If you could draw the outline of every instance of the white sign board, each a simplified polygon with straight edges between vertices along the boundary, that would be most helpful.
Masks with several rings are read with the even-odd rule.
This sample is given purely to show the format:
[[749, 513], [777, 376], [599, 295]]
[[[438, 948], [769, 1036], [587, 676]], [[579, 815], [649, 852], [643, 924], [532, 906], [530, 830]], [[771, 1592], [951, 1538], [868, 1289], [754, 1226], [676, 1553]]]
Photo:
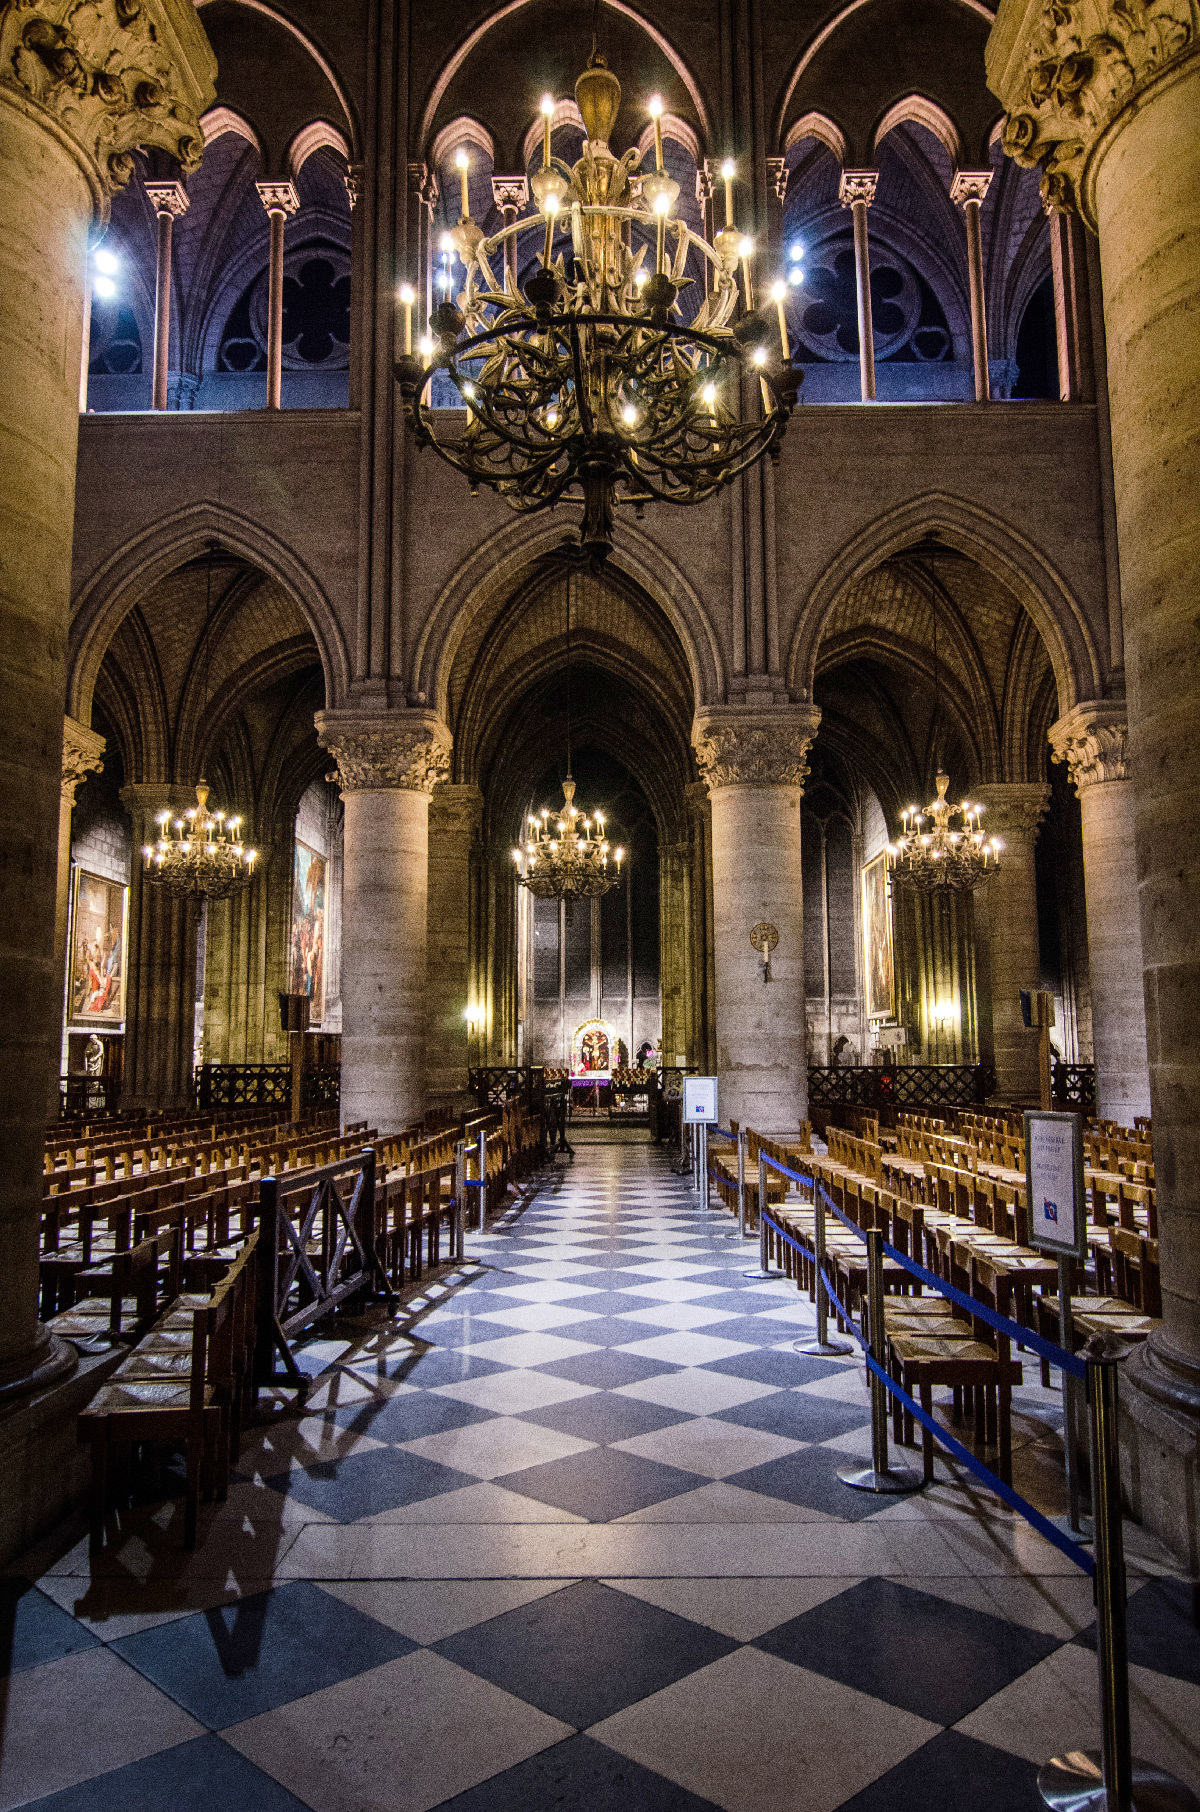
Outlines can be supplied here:
[[685, 1123], [704, 1124], [716, 1124], [718, 1120], [717, 1099], [717, 1078], [688, 1076], [683, 1079], [683, 1119]]
[[1086, 1223], [1081, 1122], [1077, 1114], [1038, 1111], [1025, 1113], [1025, 1142], [1029, 1238], [1032, 1245], [1040, 1250], [1083, 1258], [1086, 1254]]

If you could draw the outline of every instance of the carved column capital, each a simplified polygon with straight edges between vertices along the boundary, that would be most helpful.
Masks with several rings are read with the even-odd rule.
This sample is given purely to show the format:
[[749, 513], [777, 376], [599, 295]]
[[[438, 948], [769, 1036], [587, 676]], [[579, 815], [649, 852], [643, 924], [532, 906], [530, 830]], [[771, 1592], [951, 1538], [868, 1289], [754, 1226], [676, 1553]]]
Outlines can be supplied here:
[[692, 740], [700, 773], [710, 792], [728, 786], [803, 786], [808, 773], [807, 755], [816, 734], [821, 714], [818, 706], [802, 705], [775, 711], [754, 711], [733, 707], [721, 707], [698, 714], [692, 725]]
[[292, 216], [298, 211], [300, 203], [298, 192], [292, 180], [274, 181], [260, 181], [256, 182], [255, 186], [265, 210], [268, 214], [280, 213], [285, 216]]
[[199, 166], [204, 144], [199, 118], [215, 99], [216, 62], [191, 0], [9, 0], [0, 6], [0, 99], [41, 115], [56, 137], [70, 146], [90, 186], [98, 218], [105, 220], [110, 196], [125, 186], [133, 172], [133, 149], [155, 147], [173, 156], [186, 171]]
[[[180, 816], [196, 803], [195, 789], [167, 782], [128, 782], [120, 791], [121, 802], [134, 821], [135, 844], [140, 848], [151, 840], [150, 829], [160, 812], [168, 811], [174, 816]], [[141, 866], [135, 859], [135, 867]]]
[[351, 213], [354, 211], [362, 193], [364, 177], [364, 168], [362, 164], [357, 163], [348, 165], [344, 175], [344, 181]]
[[64, 730], [62, 756], [62, 796], [68, 805], [73, 805], [77, 786], [89, 772], [102, 769], [106, 738], [68, 715], [64, 720]]
[[983, 829], [989, 836], [995, 835], [1005, 842], [1033, 839], [1049, 805], [1050, 788], [1042, 783], [992, 783], [979, 786], [972, 791], [971, 799], [984, 807]]
[[878, 180], [878, 171], [872, 169], [854, 170], [844, 169], [841, 174], [838, 191], [838, 199], [843, 207], [852, 206], [858, 202], [870, 206], [875, 198]]
[[434, 712], [404, 711], [372, 714], [349, 709], [317, 713], [316, 724], [320, 745], [330, 751], [337, 763], [337, 779], [343, 793], [394, 788], [430, 793], [449, 771], [451, 734]]
[[959, 205], [972, 201], [982, 203], [986, 197], [992, 181], [994, 172], [990, 168], [982, 171], [956, 170], [953, 176], [949, 192], [951, 201]]
[[435, 786], [431, 799], [430, 816], [431, 829], [435, 826], [440, 830], [467, 844], [479, 835], [482, 822], [484, 801], [481, 789], [475, 784], [454, 785], [447, 782], [441, 782]]
[[1049, 734], [1053, 760], [1067, 763], [1071, 781], [1079, 794], [1089, 785], [1128, 778], [1128, 723], [1125, 705], [1118, 701], [1094, 701], [1079, 704], [1050, 727]]
[[528, 178], [523, 174], [493, 176], [491, 182], [494, 205], [503, 212], [506, 208], [518, 211], [527, 205], [529, 196]]
[[775, 196], [780, 203], [784, 202], [788, 186], [789, 173], [785, 157], [768, 157], [766, 161], [767, 175]]
[[714, 168], [711, 160], [704, 160], [697, 170], [695, 185], [696, 198], [701, 207], [705, 206], [712, 198], [715, 192], [715, 183]]
[[1024, 167], [1044, 164], [1042, 195], [1057, 210], [1079, 209], [1091, 225], [1096, 226], [1092, 154], [1116, 118], [1153, 82], [1195, 51], [1200, 30], [1200, 0], [1037, 0], [1002, 0], [985, 52], [988, 85], [1005, 107], [1002, 149]]
[[169, 215], [173, 220], [182, 217], [190, 207], [190, 200], [181, 181], [146, 181], [143, 187], [157, 216]]

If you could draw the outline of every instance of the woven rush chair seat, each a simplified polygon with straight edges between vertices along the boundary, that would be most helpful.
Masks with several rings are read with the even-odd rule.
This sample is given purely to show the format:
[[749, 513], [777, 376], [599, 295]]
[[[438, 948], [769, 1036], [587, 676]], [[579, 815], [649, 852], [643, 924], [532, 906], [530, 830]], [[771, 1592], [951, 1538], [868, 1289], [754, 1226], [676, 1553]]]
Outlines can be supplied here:
[[[114, 1302], [112, 1298], [94, 1298], [81, 1301], [55, 1315], [45, 1324], [51, 1333], [74, 1344], [89, 1343], [101, 1338], [115, 1344], [121, 1337], [112, 1331]], [[136, 1319], [138, 1306], [137, 1298], [127, 1297], [119, 1300], [120, 1321], [132, 1323]]]
[[[999, 1476], [1011, 1484], [1011, 1390], [1023, 1379], [1022, 1365], [1001, 1355], [989, 1345], [973, 1338], [969, 1325], [964, 1320], [961, 1334], [903, 1333], [888, 1336], [888, 1362], [892, 1377], [912, 1396], [917, 1396], [926, 1415], [933, 1416], [933, 1388], [947, 1385], [954, 1389], [956, 1412], [963, 1392], [973, 1401], [973, 1448], [980, 1455], [991, 1441], [999, 1442]], [[893, 1397], [893, 1439], [912, 1444], [914, 1417]], [[934, 1435], [922, 1425], [923, 1476], [926, 1483], [934, 1482]]]

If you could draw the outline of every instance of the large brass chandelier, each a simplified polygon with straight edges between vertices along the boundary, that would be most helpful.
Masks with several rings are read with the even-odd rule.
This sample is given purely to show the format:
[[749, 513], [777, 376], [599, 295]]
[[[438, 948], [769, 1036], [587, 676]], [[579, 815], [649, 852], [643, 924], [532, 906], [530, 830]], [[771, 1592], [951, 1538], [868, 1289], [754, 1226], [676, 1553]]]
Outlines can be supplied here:
[[564, 804], [556, 818], [548, 807], [528, 816], [524, 843], [512, 851], [520, 882], [536, 897], [567, 900], [597, 897], [608, 892], [619, 881], [624, 851], [619, 847], [611, 848], [606, 840], [604, 814], [598, 810], [590, 818], [574, 805], [575, 783], [570, 774], [563, 783]]
[[936, 776], [937, 798], [923, 809], [908, 806], [902, 813], [903, 833], [887, 847], [888, 864], [894, 885], [925, 893], [970, 891], [998, 867], [1001, 845], [996, 838], [986, 838], [979, 823], [983, 807], [965, 800], [954, 806], [946, 798], [950, 777], [943, 771]]
[[[616, 157], [608, 145], [620, 104], [621, 86], [593, 44], [590, 62], [574, 88], [587, 139], [573, 169], [551, 155], [550, 125], [555, 103], [546, 97], [542, 164], [530, 180], [537, 212], [488, 237], [469, 216], [465, 154], [460, 154], [462, 218], [446, 237], [463, 269], [462, 291], [433, 310], [428, 331], [412, 351], [412, 289], [402, 289], [407, 335], [396, 373], [416, 442], [433, 448], [477, 486], [489, 486], [521, 512], [549, 508], [577, 489], [585, 505], [577, 555], [596, 566], [611, 552], [615, 501], [698, 504], [768, 453], [776, 457], [803, 374], [789, 362], [781, 307], [778, 347], [770, 320], [753, 310], [750, 265], [754, 245], [733, 223], [731, 166], [725, 166], [725, 225], [710, 245], [673, 213], [680, 187], [664, 169], [660, 101], [652, 101], [656, 169], [642, 173], [638, 150]], [[518, 241], [530, 231], [544, 235], [541, 265], [520, 290], [516, 274]], [[434, 411], [429, 405], [430, 379], [444, 368], [466, 411]], [[679, 306], [697, 280], [686, 269], [704, 271], [704, 293], [686, 320]], [[570, 233], [570, 256], [552, 256], [557, 229]]]
[[224, 899], [244, 887], [251, 880], [258, 851], [245, 845], [240, 838], [241, 818], [218, 811], [210, 813], [207, 808], [209, 789], [204, 779], [196, 787], [197, 804], [176, 818], [168, 809], [157, 814], [158, 840], [142, 849], [148, 878], [176, 897], [204, 896], [214, 900]]

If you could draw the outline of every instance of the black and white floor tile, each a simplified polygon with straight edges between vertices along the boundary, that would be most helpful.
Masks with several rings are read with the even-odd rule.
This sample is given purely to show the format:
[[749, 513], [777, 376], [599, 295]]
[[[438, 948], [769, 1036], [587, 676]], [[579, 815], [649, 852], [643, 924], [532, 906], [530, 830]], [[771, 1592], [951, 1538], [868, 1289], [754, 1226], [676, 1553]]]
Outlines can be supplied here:
[[[202, 1547], [185, 1556], [173, 1499], [115, 1518], [106, 1555], [89, 1567], [85, 1541], [50, 1543], [0, 1581], [0, 1629], [8, 1633], [0, 1805], [49, 1812], [530, 1812], [925, 1812], [1035, 1812], [1037, 1765], [1056, 1751], [1098, 1741], [1091, 1585], [1057, 1551], [941, 1461], [935, 1487], [899, 1501], [849, 1491], [837, 1471], [869, 1451], [869, 1405], [859, 1362], [803, 1357], [794, 1346], [813, 1330], [810, 1307], [787, 1282], [750, 1280], [758, 1249], [731, 1236], [728, 1215], [706, 1211], [650, 1145], [583, 1145], [499, 1231], [469, 1239], [466, 1266], [429, 1286], [407, 1320], [358, 1326], [306, 1349], [315, 1382], [302, 1416], [276, 1416], [246, 1444], [227, 1505], [207, 1513]], [[1130, 1646], [1136, 1748], [1200, 1788], [1200, 1647], [1190, 1585], [1139, 1574], [1131, 1581]], [[1057, 1407], [1032, 1372], [1016, 1414], [1018, 1485], [1054, 1496]]]

